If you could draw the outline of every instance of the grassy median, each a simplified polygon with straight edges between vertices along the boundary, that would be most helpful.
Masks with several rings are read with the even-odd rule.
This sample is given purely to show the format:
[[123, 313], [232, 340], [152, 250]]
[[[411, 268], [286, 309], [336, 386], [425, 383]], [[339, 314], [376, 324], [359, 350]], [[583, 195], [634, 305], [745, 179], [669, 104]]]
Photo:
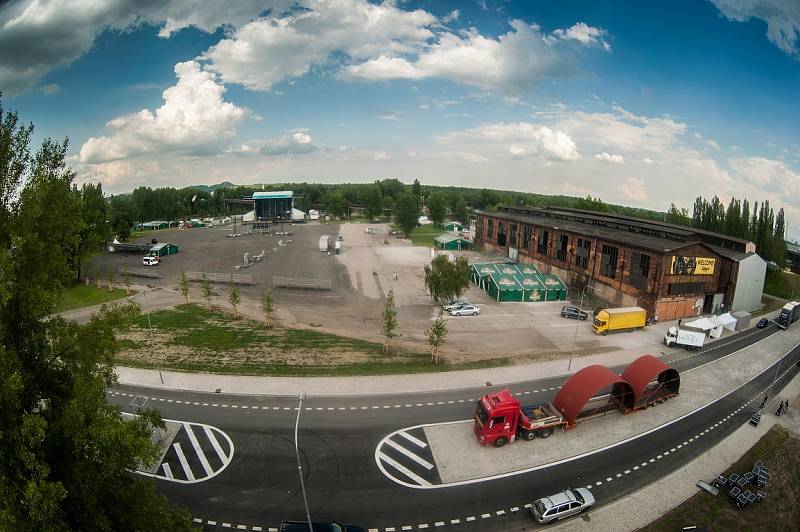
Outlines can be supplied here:
[[733, 466], [723, 473], [727, 476], [734, 472], [741, 474], [750, 470], [758, 459], [770, 468], [771, 477], [764, 491], [767, 495], [763, 502], [754, 504], [740, 510], [727, 498], [727, 489], [715, 497], [703, 491], [697, 493], [685, 502], [649, 525], [639, 530], [643, 532], [673, 532], [692, 525], [705, 526], [709, 530], [757, 530], [770, 531], [797, 530], [800, 522], [800, 436], [776, 424]]
[[364, 375], [433, 372], [457, 369], [469, 369], [508, 364], [506, 359], [492, 359], [456, 365], [431, 365], [429, 353], [394, 349], [390, 355], [384, 354], [382, 344], [312, 330], [277, 327], [266, 329], [263, 323], [245, 319], [233, 320], [229, 313], [216, 309], [208, 310], [200, 305], [190, 304], [150, 314], [151, 334], [146, 314], [141, 316], [132, 331], [121, 339], [118, 363], [126, 366], [150, 368], [157, 362], [161, 367], [179, 370], [217, 373], [285, 376]]
[[[64, 294], [64, 298], [57, 308], [56, 312], [64, 312], [70, 310], [77, 309], [121, 299], [127, 295], [125, 289], [116, 288], [110, 292], [107, 287], [99, 288], [93, 285], [78, 284], [66, 289]], [[137, 293], [132, 290], [131, 294]]]

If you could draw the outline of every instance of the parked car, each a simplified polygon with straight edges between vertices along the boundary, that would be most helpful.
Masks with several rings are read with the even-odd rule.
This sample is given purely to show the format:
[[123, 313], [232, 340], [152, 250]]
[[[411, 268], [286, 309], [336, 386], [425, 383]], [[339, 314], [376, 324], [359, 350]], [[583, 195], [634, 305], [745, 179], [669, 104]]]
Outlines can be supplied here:
[[146, 266], [154, 266], [158, 265], [160, 261], [158, 257], [156, 256], [148, 255], [143, 257], [143, 265]]
[[760, 329], [766, 328], [769, 324], [769, 320], [767, 318], [763, 318], [758, 321], [756, 326]]
[[579, 309], [575, 307], [569, 306], [565, 306], [561, 309], [560, 313], [562, 317], [572, 319], [577, 319], [581, 321], [588, 319], [588, 313]]
[[443, 305], [443, 310], [449, 312], [452, 310], [471, 304], [468, 300], [464, 299], [459, 300], [455, 300]]
[[585, 511], [594, 505], [595, 501], [594, 497], [590, 491], [584, 488], [571, 489], [570, 488], [553, 495], [536, 500], [530, 509], [530, 513], [538, 523], [547, 523], [565, 518]]
[[450, 311], [451, 316], [459, 316], [470, 315], [475, 316], [480, 314], [480, 308], [476, 306], [468, 304], [454, 309]]
[[[365, 532], [365, 529], [359, 526], [342, 524], [332, 521], [328, 522], [312, 522], [312, 527], [314, 532]], [[280, 532], [309, 532], [308, 522], [306, 521], [282, 521], [280, 528]]]

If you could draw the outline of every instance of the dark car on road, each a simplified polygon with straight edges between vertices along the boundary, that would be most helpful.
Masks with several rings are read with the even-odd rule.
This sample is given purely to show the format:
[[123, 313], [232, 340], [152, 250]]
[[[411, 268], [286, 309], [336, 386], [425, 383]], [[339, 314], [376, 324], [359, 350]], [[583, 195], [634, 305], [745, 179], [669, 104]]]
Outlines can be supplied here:
[[760, 329], [766, 328], [769, 324], [769, 320], [766, 318], [761, 318], [757, 323], [756, 327]]
[[577, 309], [579, 308], [568, 306], [563, 306], [560, 312], [561, 316], [565, 318], [576, 319], [582, 321], [588, 319], [588, 314], [584, 311]]
[[[331, 520], [330, 522], [312, 522], [313, 532], [365, 532], [365, 529], [359, 526], [353, 525], [348, 525], [340, 524]], [[280, 528], [280, 532], [309, 532], [308, 521], [283, 521]]]

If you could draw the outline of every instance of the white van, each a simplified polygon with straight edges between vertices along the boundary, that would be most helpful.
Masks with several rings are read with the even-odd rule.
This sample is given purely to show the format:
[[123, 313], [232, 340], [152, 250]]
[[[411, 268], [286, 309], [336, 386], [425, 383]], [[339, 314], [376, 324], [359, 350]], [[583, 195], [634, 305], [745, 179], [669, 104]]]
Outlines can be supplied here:
[[143, 257], [143, 265], [146, 266], [154, 266], [158, 265], [160, 261], [158, 257], [156, 256], [148, 255]]

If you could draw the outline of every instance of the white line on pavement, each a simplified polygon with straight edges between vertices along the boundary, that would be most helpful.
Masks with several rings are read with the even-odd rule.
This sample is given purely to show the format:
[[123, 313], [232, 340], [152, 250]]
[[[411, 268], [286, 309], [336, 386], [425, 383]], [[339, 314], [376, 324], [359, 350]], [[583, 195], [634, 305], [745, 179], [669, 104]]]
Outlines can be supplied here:
[[433, 469], [434, 465], [422, 458], [418, 456], [404, 447], [400, 445], [390, 439], [386, 441], [386, 444], [413, 460], [420, 465], [424, 467], [429, 470]]
[[427, 481], [421, 477], [420, 477], [401, 464], [397, 462], [390, 457], [382, 453], [378, 453], [379, 458], [399, 471], [422, 486], [430, 486], [431, 484]]
[[224, 463], [230, 458], [227, 456], [213, 433], [212, 429], [208, 426], [204, 426], [204, 430], [208, 438], [220, 459]]
[[208, 461], [189, 423], [183, 423], [184, 428], [199, 460], [208, 477], [213, 475], [213, 470]]
[[186, 476], [188, 480], [194, 481], [195, 479], [193, 472], [192, 472], [187, 460], [179, 443], [174, 443], [173, 446]]
[[170, 479], [174, 478], [174, 477], [172, 473], [171, 468], [168, 463], [163, 463], [162, 466], [166, 478]]
[[409, 434], [404, 431], [399, 431], [398, 434], [403, 437], [409, 441], [422, 448], [428, 447], [426, 443], [413, 436]]

